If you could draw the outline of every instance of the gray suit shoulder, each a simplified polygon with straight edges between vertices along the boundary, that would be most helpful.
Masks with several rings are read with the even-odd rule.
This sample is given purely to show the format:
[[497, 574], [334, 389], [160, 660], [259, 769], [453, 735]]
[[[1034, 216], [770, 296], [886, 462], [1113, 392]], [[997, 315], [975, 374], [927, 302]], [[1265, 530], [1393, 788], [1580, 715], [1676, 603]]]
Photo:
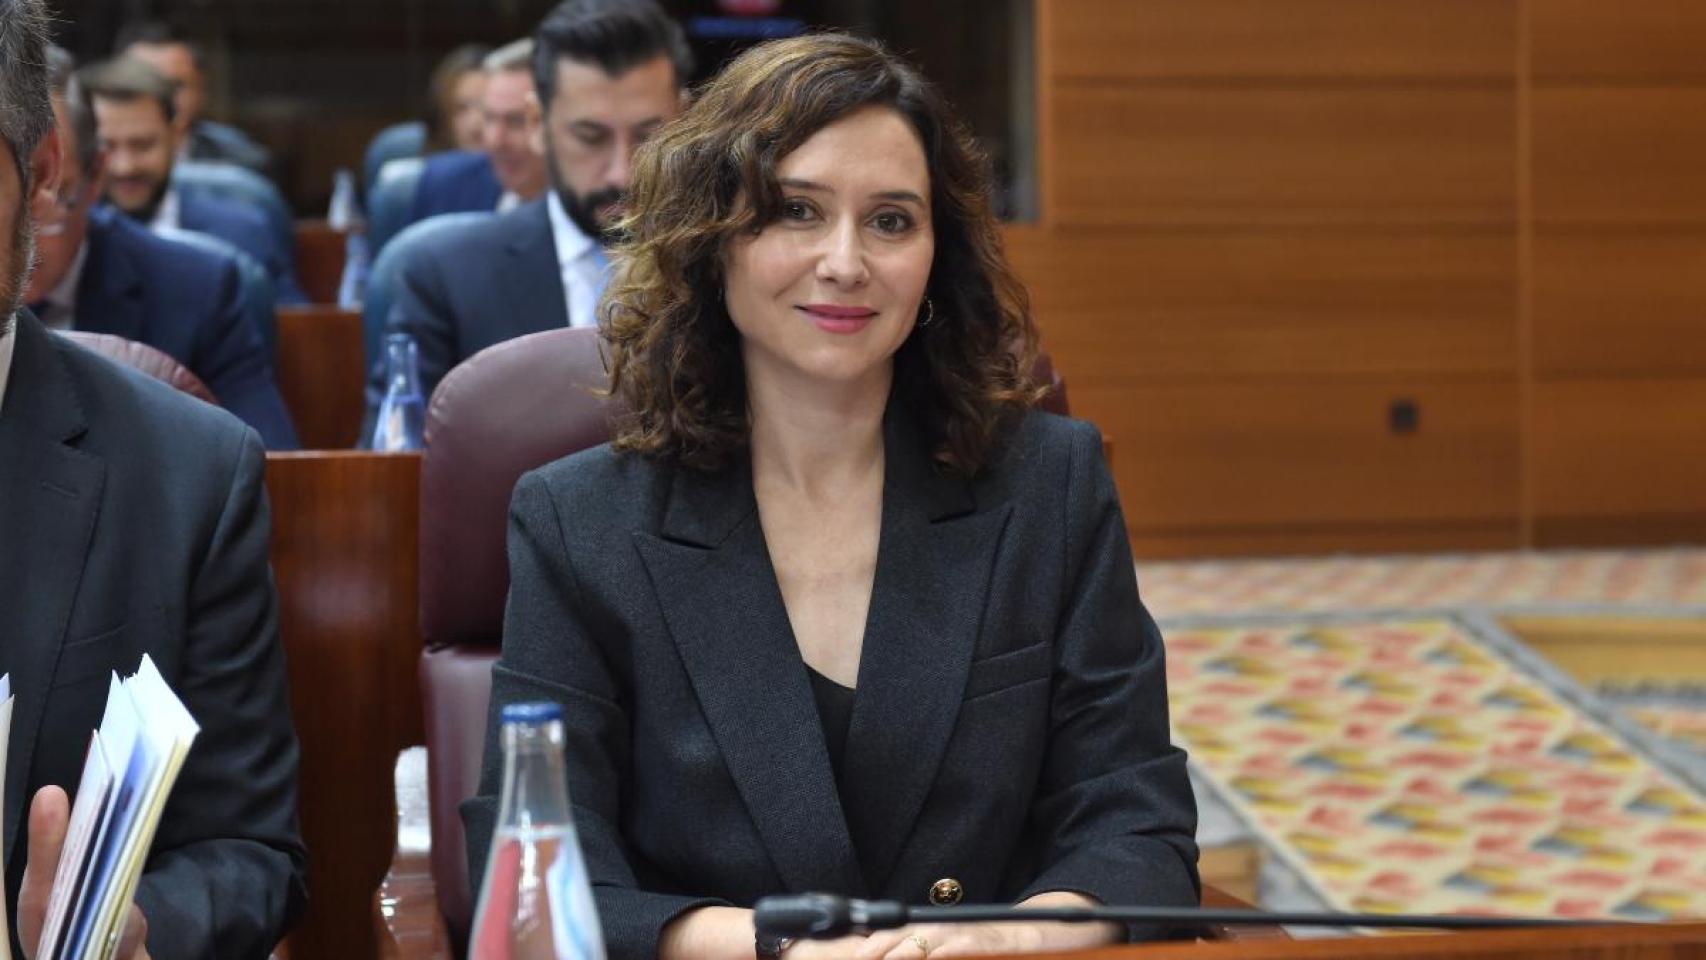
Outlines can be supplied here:
[[206, 472], [227, 478], [246, 441], [261, 446], [254, 431], [230, 412], [184, 393], [148, 375], [84, 349], [67, 340], [54, 335], [55, 350], [75, 384], [90, 429], [85, 443], [105, 452], [124, 452], [112, 462], [183, 475]]

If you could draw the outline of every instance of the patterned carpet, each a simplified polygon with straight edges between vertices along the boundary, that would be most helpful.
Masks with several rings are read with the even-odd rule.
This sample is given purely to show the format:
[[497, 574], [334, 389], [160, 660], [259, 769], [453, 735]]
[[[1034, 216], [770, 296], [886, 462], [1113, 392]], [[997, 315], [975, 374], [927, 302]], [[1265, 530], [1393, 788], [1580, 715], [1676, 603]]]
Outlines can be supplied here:
[[[1206, 808], [1222, 802], [1290, 874], [1280, 886], [1303, 890], [1314, 905], [1341, 909], [1663, 919], [1706, 916], [1706, 689], [1690, 688], [1589, 693], [1499, 627], [1489, 613], [1597, 610], [1626, 614], [1706, 614], [1706, 549], [1141, 563], [1140, 587], [1166, 634], [1175, 735], [1190, 752]], [[1229, 818], [1205, 808], [1205, 823]]]

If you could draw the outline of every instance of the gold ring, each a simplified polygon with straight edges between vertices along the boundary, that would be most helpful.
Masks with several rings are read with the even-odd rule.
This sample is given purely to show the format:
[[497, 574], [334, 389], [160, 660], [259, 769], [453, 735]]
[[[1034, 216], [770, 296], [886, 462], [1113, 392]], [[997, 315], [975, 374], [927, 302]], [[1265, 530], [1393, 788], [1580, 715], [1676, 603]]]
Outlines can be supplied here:
[[931, 950], [931, 945], [928, 939], [919, 934], [912, 934], [908, 938], [914, 945], [918, 947], [924, 957], [928, 957]]

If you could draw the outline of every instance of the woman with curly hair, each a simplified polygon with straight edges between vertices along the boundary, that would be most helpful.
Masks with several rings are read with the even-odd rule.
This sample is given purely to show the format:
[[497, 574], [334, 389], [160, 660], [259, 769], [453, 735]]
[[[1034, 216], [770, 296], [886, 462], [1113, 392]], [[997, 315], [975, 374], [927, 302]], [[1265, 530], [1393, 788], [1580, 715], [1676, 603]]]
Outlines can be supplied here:
[[[934, 89], [913, 69], [866, 40], [822, 34], [765, 44], [737, 58], [640, 152], [615, 276], [602, 306], [613, 391], [626, 410], [613, 443], [530, 472], [515, 489], [510, 537], [511, 591], [493, 703], [554, 699], [564, 707], [570, 794], [611, 957], [941, 957], [1087, 946], [1150, 932], [1107, 925], [999, 924], [907, 928], [843, 941], [755, 944], [750, 905], [765, 894], [817, 891], [922, 902], [1010, 902], [1025, 906], [1196, 903], [1194, 811], [1182, 753], [1169, 744], [1161, 636], [1138, 599], [1125, 528], [1094, 428], [1033, 410], [1035, 335], [1025, 296], [999, 248], [987, 164]], [[501, 760], [492, 738], [481, 795], [464, 807], [475, 877], [490, 839]]]

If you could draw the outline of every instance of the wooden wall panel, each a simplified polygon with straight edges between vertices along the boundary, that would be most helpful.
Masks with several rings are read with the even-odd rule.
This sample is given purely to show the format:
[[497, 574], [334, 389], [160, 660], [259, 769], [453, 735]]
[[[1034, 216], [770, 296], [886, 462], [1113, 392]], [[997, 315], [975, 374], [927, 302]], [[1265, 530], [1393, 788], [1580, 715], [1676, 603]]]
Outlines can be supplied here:
[[1377, 77], [1381, 78], [1510, 76], [1515, 68], [1516, 3], [1512, 0], [1227, 0], [1055, 0], [1057, 77], [1063, 80], [1219, 77], [1257, 78]]
[[1670, 78], [1706, 82], [1706, 7], [1696, 0], [1627, 0], [1615, 3], [1604, 0], [1527, 0], [1531, 30], [1532, 69], [1536, 79], [1577, 81]]
[[1314, 379], [1323, 375], [1517, 374], [1515, 240], [1509, 233], [1485, 235], [1306, 233], [1159, 233], [1008, 230], [1008, 252], [1033, 293], [1033, 307], [1049, 348], [1071, 384], [1129, 378], [1141, 385], [1164, 381], [1260, 376]]
[[[1254, 384], [1239, 382], [1151, 387], [1071, 384], [1074, 412], [1097, 423], [1116, 445], [1115, 471], [1128, 526], [1137, 534], [1198, 528], [1227, 530], [1359, 524], [1396, 526], [1440, 521], [1515, 522], [1518, 506], [1518, 408], [1515, 382], [1395, 381], [1389, 384], [1347, 382]], [[1396, 399], [1411, 399], [1420, 409], [1418, 431], [1397, 435], [1388, 426], [1388, 407]]]
[[1538, 87], [1532, 94], [1533, 157], [1532, 164], [1534, 216], [1538, 228], [1561, 224], [1706, 226], [1706, 122], [1706, 87]]
[[1545, 234], [1535, 237], [1533, 259], [1534, 365], [1536, 377], [1549, 378], [1576, 375], [1626, 376], [1679, 375], [1706, 376], [1706, 232], [1665, 235]]
[[1044, 174], [1053, 179], [1054, 210], [1044, 210], [1044, 223], [1061, 227], [1095, 224], [1151, 227], [1169, 224], [1263, 225], [1272, 224], [1510, 224], [1515, 218], [1515, 102], [1512, 90], [1402, 87], [1373, 89], [1193, 88], [1097, 87], [1056, 88], [1051, 97], [1053, 143], [1045, 145]]
[[1706, 414], [1706, 378], [1672, 379], [1624, 379], [1543, 381], [1535, 385], [1532, 425], [1534, 505], [1537, 519], [1589, 517], [1706, 515]]

